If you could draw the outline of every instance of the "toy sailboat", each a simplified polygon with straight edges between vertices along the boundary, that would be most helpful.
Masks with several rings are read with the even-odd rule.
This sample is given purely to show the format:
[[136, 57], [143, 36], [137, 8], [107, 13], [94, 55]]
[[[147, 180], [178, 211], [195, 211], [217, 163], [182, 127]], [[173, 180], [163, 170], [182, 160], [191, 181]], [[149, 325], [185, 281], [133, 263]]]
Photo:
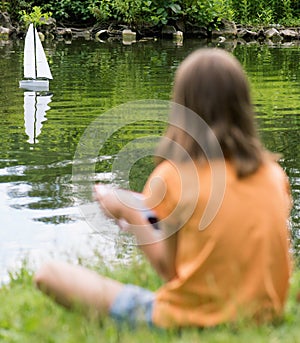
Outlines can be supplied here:
[[22, 88], [30, 90], [45, 91], [49, 90], [49, 79], [52, 79], [52, 75], [47, 61], [45, 53], [38, 34], [36, 29], [32, 23], [31, 23], [29, 27], [25, 38], [24, 55], [24, 76], [27, 80], [21, 80], [19, 83], [20, 88]]

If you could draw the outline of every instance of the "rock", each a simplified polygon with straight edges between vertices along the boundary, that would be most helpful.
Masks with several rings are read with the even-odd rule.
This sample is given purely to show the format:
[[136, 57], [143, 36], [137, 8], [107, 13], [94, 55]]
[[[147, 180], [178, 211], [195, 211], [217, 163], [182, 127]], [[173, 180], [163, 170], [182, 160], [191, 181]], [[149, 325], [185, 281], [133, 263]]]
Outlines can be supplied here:
[[260, 29], [257, 33], [257, 39], [261, 41], [265, 39], [266, 39], [265, 31], [262, 29]]
[[246, 29], [243, 28], [239, 30], [237, 34], [238, 37], [241, 38], [247, 42], [252, 41], [250, 40], [255, 40], [257, 37], [257, 33], [253, 31]]
[[122, 37], [124, 38], [135, 39], [136, 37], [136, 32], [134, 32], [130, 29], [124, 29], [122, 32]]
[[42, 32], [38, 32], [39, 37], [42, 43], [45, 39], [45, 36]]
[[283, 38], [285, 40], [290, 40], [294, 39], [299, 38], [299, 37], [298, 33], [294, 30], [290, 29], [283, 29], [285, 30], [280, 30], [280, 34]]
[[95, 34], [95, 38], [100, 41], [104, 41], [108, 39], [109, 38], [109, 34], [107, 30], [105, 29], [104, 29], [97, 31]]
[[178, 46], [182, 46], [183, 44], [183, 32], [181, 31], [175, 31], [177, 32], [173, 34], [173, 39], [174, 43]]
[[63, 29], [58, 29], [57, 32], [58, 35], [63, 37], [65, 39], [72, 39], [72, 30], [69, 28], [61, 28]]
[[190, 37], [194, 38], [198, 38], [203, 39], [208, 37], [208, 32], [206, 27], [200, 26], [195, 25], [190, 23], [186, 23], [185, 30], [184, 32], [186, 37], [190, 38]]
[[134, 32], [129, 29], [124, 29], [122, 32], [122, 36], [123, 44], [126, 45], [130, 45], [135, 42], [136, 42], [136, 32]]
[[264, 33], [267, 38], [273, 38], [275, 36], [279, 36], [279, 32], [278, 30], [274, 28], [271, 28], [267, 30], [266, 29], [265, 33]]
[[214, 37], [218, 36], [222, 36], [226, 38], [235, 38], [237, 35], [237, 28], [235, 23], [234, 22], [223, 19], [222, 19], [219, 27], [218, 30], [212, 30], [212, 36]]
[[7, 38], [13, 34], [16, 30], [12, 25], [10, 19], [10, 18], [7, 12], [0, 12], [0, 33], [1, 37], [7, 37]]
[[169, 25], [165, 25], [165, 27], [164, 25], [161, 31], [161, 35], [162, 33], [163, 38], [173, 38], [173, 34], [175, 34], [177, 30], [176, 29], [174, 26]]
[[56, 29], [56, 20], [54, 18], [50, 17], [46, 20], [44, 19], [46, 18], [41, 18], [41, 21], [44, 23], [41, 25], [41, 29], [45, 34], [47, 36], [55, 33]]
[[162, 30], [162, 34], [172, 34], [176, 33], [176, 30], [174, 26], [168, 25], [164, 25], [166, 26], [163, 26]]
[[0, 26], [5, 27], [3, 28], [7, 28], [13, 31], [16, 29], [12, 26], [10, 18], [7, 12], [0, 12]]
[[177, 20], [176, 22], [176, 26], [178, 30], [184, 32], [186, 31], [185, 22], [182, 20]]
[[267, 29], [264, 33], [264, 34], [267, 39], [272, 41], [273, 42], [280, 42], [282, 39], [278, 30], [274, 28], [269, 28], [271, 29]]
[[0, 33], [3, 34], [7, 34], [7, 36], [10, 32], [10, 29], [9, 29], [5, 27], [2, 27], [1, 25], [0, 29]]
[[11, 33], [11, 30], [8, 28], [7, 28], [0, 26], [0, 38], [3, 39], [8, 39]]
[[119, 38], [122, 34], [122, 30], [125, 28], [120, 28], [118, 25], [110, 24], [107, 30], [108, 33], [110, 37], [117, 37]]
[[72, 38], [84, 38], [86, 40], [90, 40], [91, 38], [91, 34], [90, 30], [86, 29], [71, 28], [73, 29], [71, 29], [72, 33]]

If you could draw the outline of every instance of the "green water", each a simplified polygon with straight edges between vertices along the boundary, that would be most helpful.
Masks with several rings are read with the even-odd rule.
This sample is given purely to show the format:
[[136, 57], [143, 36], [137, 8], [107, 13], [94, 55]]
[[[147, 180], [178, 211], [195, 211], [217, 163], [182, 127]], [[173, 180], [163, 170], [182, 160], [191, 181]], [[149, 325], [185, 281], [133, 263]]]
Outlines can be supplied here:
[[[84, 132], [93, 121], [116, 107], [129, 102], [147, 99], [170, 100], [174, 71], [187, 54], [196, 48], [205, 46], [205, 42], [191, 40], [178, 47], [171, 41], [148, 41], [126, 46], [119, 42], [100, 42], [77, 40], [68, 45], [62, 41], [48, 42], [44, 44], [54, 79], [50, 83], [50, 92], [39, 97], [18, 88], [18, 82], [22, 79], [23, 41], [12, 41], [0, 43], [0, 94], [1, 100], [0, 117], [0, 213], [1, 217], [0, 242], [0, 275], [4, 276], [6, 269], [18, 264], [23, 255], [39, 261], [51, 255], [55, 256], [85, 254], [91, 250], [91, 244], [95, 244], [103, 254], [114, 260], [118, 254], [118, 244], [114, 242], [117, 232], [110, 222], [103, 221], [103, 234], [96, 234], [77, 207], [86, 201], [80, 197], [72, 180], [72, 171], [76, 149]], [[257, 112], [259, 131], [267, 148], [282, 154], [281, 163], [290, 178], [294, 203], [292, 220], [293, 240], [297, 251], [299, 236], [300, 180], [300, 151], [299, 147], [300, 125], [300, 46], [269, 47], [256, 44], [251, 46], [231, 45], [227, 47], [240, 60], [248, 74], [253, 90], [253, 97]], [[95, 163], [97, 180], [117, 183], [112, 168], [115, 154], [133, 139], [151, 134], [160, 135], [165, 125], [147, 120], [126, 125], [106, 141], [100, 154], [101, 158]], [[130, 175], [130, 187], [139, 190], [152, 167], [149, 158], [142, 158], [133, 165]], [[34, 111], [38, 106], [42, 114], [37, 116]], [[116, 119], [112, 115], [110, 124], [114, 125]], [[40, 103], [34, 107], [28, 104]], [[124, 117], [127, 122], [133, 118]]]

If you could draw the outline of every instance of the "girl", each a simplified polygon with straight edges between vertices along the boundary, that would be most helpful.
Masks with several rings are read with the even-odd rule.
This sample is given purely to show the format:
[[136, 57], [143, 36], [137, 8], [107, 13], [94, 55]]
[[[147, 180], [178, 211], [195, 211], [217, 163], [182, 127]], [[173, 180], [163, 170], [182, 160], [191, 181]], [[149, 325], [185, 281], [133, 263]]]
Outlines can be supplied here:
[[[36, 274], [35, 279], [37, 286], [65, 306], [71, 306], [78, 303], [97, 312], [101, 316], [108, 314], [114, 318], [134, 325], [141, 323], [163, 328], [192, 326], [205, 327], [244, 318], [252, 318], [260, 322], [272, 320], [282, 315], [288, 289], [290, 270], [288, 220], [291, 203], [287, 178], [272, 154], [264, 150], [255, 130], [254, 117], [247, 80], [240, 64], [232, 55], [220, 49], [201, 49], [194, 52], [184, 60], [176, 73], [173, 96], [174, 101], [169, 125], [156, 153], [156, 167], [146, 183], [143, 193], [145, 209], [134, 205], [136, 197], [128, 191], [106, 189], [103, 185], [95, 189], [96, 198], [100, 206], [110, 218], [114, 218], [124, 227], [135, 236], [138, 244], [157, 272], [165, 281], [164, 285], [154, 293], [134, 285], [125, 285], [80, 267], [61, 263], [49, 263]], [[161, 230], [154, 230], [154, 223]]]

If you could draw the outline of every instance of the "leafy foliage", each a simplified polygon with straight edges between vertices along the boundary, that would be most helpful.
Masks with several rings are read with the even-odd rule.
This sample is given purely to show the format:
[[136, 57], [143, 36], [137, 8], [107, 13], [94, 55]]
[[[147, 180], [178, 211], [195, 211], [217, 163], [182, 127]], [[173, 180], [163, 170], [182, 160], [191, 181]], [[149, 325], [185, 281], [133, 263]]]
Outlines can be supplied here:
[[234, 12], [234, 20], [241, 23], [248, 24], [280, 24], [291, 25], [299, 23], [299, 15], [300, 5], [299, 1], [295, 0], [284, 0], [280, 1], [276, 0], [266, 0], [262, 1], [258, 0], [232, 0], [232, 8]]
[[296, 25], [300, 23], [300, 4], [298, 0], [203, 0], [59, 0], [13, 0], [2, 2], [2, 11], [8, 11], [14, 20], [20, 19], [20, 12], [24, 11], [28, 12], [33, 10], [34, 6], [39, 6], [43, 11], [52, 12], [55, 19], [63, 23], [82, 24], [93, 24], [97, 21], [112, 21], [134, 26], [141, 25], [161, 26], [168, 24], [173, 24], [178, 21], [195, 24], [199, 26], [211, 26], [213, 23], [216, 27], [222, 19], [233, 20], [238, 23], [247, 24], [277, 24]]
[[40, 26], [44, 24], [47, 19], [52, 16], [52, 12], [42, 13], [42, 9], [38, 6], [34, 6], [33, 9], [34, 10], [30, 13], [28, 13], [24, 10], [20, 11], [21, 17], [21, 21], [23, 21], [27, 27], [30, 23], [32, 23], [36, 26]]
[[85, 1], [77, 0], [67, 0], [59, 1], [55, 0], [43, 1], [39, 0], [34, 2], [38, 3], [46, 10], [53, 12], [55, 15], [55, 19], [59, 21], [77, 23], [75, 22], [83, 23], [91, 21], [93, 18], [92, 14], [90, 10], [90, 7], [94, 1], [90, 0], [83, 0]]
[[106, 20], [117, 20], [129, 24], [136, 23], [134, 24], [145, 23], [156, 26], [171, 24], [177, 21], [188, 21], [196, 23], [199, 25], [207, 25], [216, 19], [222, 19], [222, 17], [230, 17], [228, 8], [226, 6], [227, 0], [219, 0], [215, 1], [203, 0], [192, 0], [188, 1], [176, 0], [166, 0], [162, 1], [154, 0], [126, 0], [122, 1], [118, 0], [113, 1], [107, 0], [94, 2], [93, 12], [97, 19]]

